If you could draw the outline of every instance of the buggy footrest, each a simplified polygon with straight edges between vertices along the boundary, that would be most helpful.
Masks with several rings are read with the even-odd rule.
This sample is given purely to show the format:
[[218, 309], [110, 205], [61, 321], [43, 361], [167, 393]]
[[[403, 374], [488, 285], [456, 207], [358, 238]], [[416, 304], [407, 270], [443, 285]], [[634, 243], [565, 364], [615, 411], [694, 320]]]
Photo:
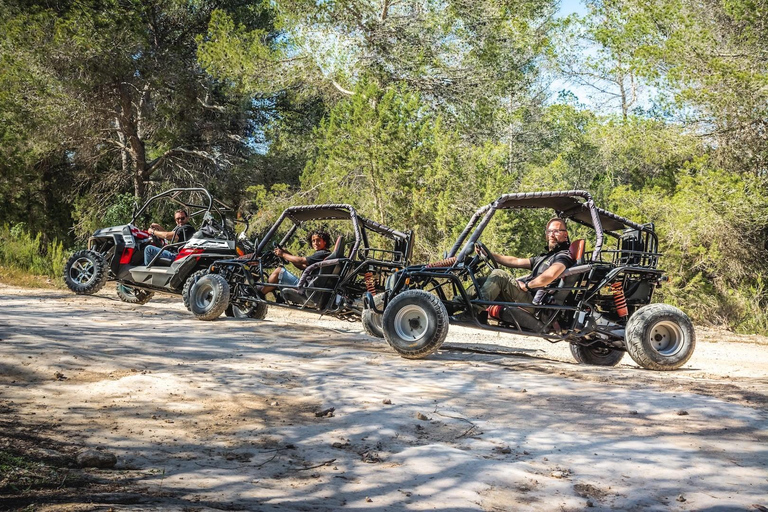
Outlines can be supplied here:
[[305, 307], [314, 308], [316, 307], [315, 303], [297, 290], [292, 288], [286, 288], [281, 290], [281, 296], [288, 302], [294, 304], [301, 305]]
[[487, 308], [488, 317], [515, 327], [519, 326], [522, 330], [533, 331], [541, 331], [545, 325], [532, 314], [522, 308], [513, 306], [507, 306], [493, 305]]

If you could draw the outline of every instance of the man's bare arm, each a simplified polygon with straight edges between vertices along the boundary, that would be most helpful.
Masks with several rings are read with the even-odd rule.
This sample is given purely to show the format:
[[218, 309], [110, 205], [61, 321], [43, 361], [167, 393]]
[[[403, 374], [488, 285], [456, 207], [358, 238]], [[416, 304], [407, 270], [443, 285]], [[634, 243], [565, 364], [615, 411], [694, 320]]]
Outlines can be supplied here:
[[[493, 258], [498, 264], [506, 266], [512, 268], [518, 268], [529, 269], [531, 268], [529, 259], [507, 256], [500, 254], [493, 253], [490, 251], [488, 251]], [[478, 254], [484, 251], [477, 245], [475, 249]]]
[[170, 242], [173, 242], [175, 238], [177, 233], [173, 231], [164, 231], [159, 228], [152, 227], [147, 231], [152, 235], [164, 239]]
[[512, 268], [531, 269], [530, 260], [527, 258], [520, 258], [499, 254], [491, 253], [498, 264], [508, 267]]
[[276, 248], [274, 252], [278, 256], [295, 265], [298, 269], [304, 270], [308, 266], [306, 257], [299, 256], [293, 255], [287, 251], [279, 248]]
[[546, 270], [541, 274], [527, 283], [527, 288], [541, 288], [545, 287], [554, 281], [566, 270], [566, 266], [561, 263], [554, 263]]

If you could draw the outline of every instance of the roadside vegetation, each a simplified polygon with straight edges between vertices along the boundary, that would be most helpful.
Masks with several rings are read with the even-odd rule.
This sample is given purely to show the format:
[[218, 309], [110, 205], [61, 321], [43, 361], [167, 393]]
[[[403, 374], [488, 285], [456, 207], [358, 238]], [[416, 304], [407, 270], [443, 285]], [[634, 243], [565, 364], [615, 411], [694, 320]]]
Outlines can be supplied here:
[[63, 282], [61, 277], [62, 271], [67, 255], [62, 242], [56, 240], [46, 243], [41, 233], [31, 235], [23, 222], [10, 227], [6, 224], [0, 227], [0, 280], [5, 283], [19, 286], [38, 287], [48, 287], [52, 286], [63, 287]]
[[[635, 219], [655, 223], [670, 280], [659, 298], [684, 309], [699, 323], [720, 325], [744, 333], [768, 333], [768, 199], [766, 195], [768, 72], [765, 10], [743, 1], [641, 0], [586, 0], [582, 15], [562, 13], [555, 1], [428, 0], [400, 3], [386, 0], [317, 2], [281, 0], [267, 2], [154, 0], [140, 4], [110, 1], [93, 4], [63, 0], [33, 5], [15, 0], [0, 0], [0, 120], [0, 216], [6, 224], [0, 232], [0, 277], [6, 282], [29, 274], [59, 281], [62, 260], [97, 227], [126, 221], [133, 203], [171, 186], [206, 186], [225, 201], [255, 213], [255, 231], [263, 228], [287, 205], [328, 201], [353, 203], [363, 214], [381, 222], [416, 231], [415, 260], [439, 259], [477, 207], [511, 191], [588, 189], [602, 206]], [[514, 225], [489, 233], [487, 244], [510, 253], [531, 251], [531, 226]]]

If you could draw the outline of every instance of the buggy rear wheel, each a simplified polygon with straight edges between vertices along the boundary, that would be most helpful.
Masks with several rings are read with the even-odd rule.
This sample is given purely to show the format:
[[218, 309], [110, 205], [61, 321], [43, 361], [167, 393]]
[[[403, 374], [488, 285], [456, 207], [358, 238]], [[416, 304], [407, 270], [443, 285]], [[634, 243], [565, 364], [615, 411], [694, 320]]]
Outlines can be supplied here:
[[131, 304], [135, 304], [139, 305], [147, 303], [154, 296], [154, 292], [132, 287], [121, 283], [117, 283], [116, 290], [118, 297], [124, 302]]
[[570, 343], [570, 349], [572, 354], [577, 363], [600, 366], [616, 366], [624, 356], [624, 352], [620, 350], [615, 350], [608, 348], [600, 347], [586, 346]]
[[246, 307], [242, 307], [232, 304], [231, 304], [226, 308], [225, 313], [226, 317], [243, 318], [249, 318], [261, 320], [265, 318], [268, 310], [268, 306], [266, 303], [258, 302], [249, 302]]
[[445, 307], [437, 296], [421, 290], [408, 290], [396, 296], [388, 305], [383, 315], [382, 322], [384, 336], [389, 345], [404, 358], [415, 359], [423, 358], [437, 351], [446, 338], [449, 326], [449, 318]]
[[189, 298], [190, 311], [200, 320], [214, 320], [220, 316], [225, 310], [229, 303], [230, 293], [230, 289], [229, 285], [224, 277], [218, 274], [209, 274], [200, 278], [190, 289]]
[[90, 250], [81, 250], [73, 254], [65, 264], [63, 277], [66, 284], [74, 293], [84, 295], [90, 295], [99, 291], [107, 282], [109, 273], [106, 261], [101, 254]]
[[182, 297], [184, 305], [187, 310], [190, 310], [190, 299], [189, 299], [191, 287], [203, 276], [209, 273], [207, 268], [195, 272], [186, 280], [182, 289]]
[[634, 361], [639, 365], [645, 368], [655, 370], [671, 370], [679, 368], [689, 360], [695, 348], [695, 334], [692, 323], [686, 314], [674, 307], [664, 304], [652, 304], [643, 307], [636, 311], [627, 322], [625, 339], [627, 350]]

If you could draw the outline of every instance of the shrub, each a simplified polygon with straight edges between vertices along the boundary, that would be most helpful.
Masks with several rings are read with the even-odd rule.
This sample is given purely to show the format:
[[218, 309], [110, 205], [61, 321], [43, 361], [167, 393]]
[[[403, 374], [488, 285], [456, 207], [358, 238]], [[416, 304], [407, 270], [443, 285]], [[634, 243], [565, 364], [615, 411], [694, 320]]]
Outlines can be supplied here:
[[42, 237], [40, 233], [33, 236], [28, 232], [25, 223], [19, 223], [11, 227], [5, 223], [0, 230], [0, 265], [34, 275], [45, 276], [54, 279], [59, 279], [67, 257], [62, 243], [57, 240], [47, 244], [42, 241]]
[[662, 254], [661, 265], [669, 274], [669, 284], [662, 288], [659, 299], [682, 308], [698, 322], [724, 325], [741, 332], [768, 332], [768, 295], [763, 277], [768, 269], [768, 252], [765, 246], [765, 233], [768, 226], [768, 198], [761, 192], [764, 188], [759, 179], [709, 168], [703, 158], [680, 171], [674, 186], [650, 186], [635, 190], [625, 187], [617, 188], [610, 198], [617, 212], [634, 219], [655, 221]]

